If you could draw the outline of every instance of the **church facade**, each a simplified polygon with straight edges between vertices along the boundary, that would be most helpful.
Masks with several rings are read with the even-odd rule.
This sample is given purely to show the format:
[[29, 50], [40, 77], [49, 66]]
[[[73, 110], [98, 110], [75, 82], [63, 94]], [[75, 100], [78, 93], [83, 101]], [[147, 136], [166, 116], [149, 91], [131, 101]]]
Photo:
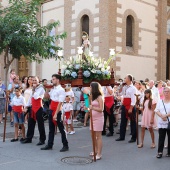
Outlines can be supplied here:
[[[117, 56], [113, 66], [114, 68], [116, 79], [123, 78], [128, 73], [133, 75], [138, 80], [147, 78], [155, 80], [163, 80], [170, 79], [170, 4], [170, 0], [100, 0], [47, 0], [41, 7], [39, 14], [37, 16], [40, 23], [44, 26], [51, 22], [59, 20], [61, 25], [56, 29], [52, 30], [51, 34], [59, 34], [66, 30], [67, 34], [67, 38], [63, 41], [57, 42], [55, 44], [61, 46], [64, 50], [64, 60], [71, 56], [75, 56], [77, 53], [77, 47], [81, 46], [82, 42], [82, 31], [89, 33], [89, 39], [91, 43], [93, 52], [96, 57], [109, 58], [109, 49], [114, 48], [117, 53], [120, 52]], [[40, 64], [36, 63], [28, 63], [23, 56], [20, 61], [15, 61], [10, 68], [15, 68], [17, 73], [21, 76], [26, 75], [37, 75], [41, 78], [46, 78], [50, 80], [52, 74], [57, 72], [59, 63], [55, 59], [47, 60]], [[2, 59], [0, 62], [0, 75], [3, 79], [4, 73]], [[2, 5], [4, 6], [8, 5], [5, 0], [1, 0]]]

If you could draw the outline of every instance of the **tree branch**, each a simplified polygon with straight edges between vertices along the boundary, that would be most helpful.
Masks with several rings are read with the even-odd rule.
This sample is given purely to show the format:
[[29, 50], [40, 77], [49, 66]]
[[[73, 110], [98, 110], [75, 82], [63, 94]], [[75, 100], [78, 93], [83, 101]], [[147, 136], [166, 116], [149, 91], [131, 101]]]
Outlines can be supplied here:
[[13, 56], [12, 58], [9, 62], [8, 65], [10, 66], [12, 62], [13, 62], [15, 58]]
[[9, 46], [6, 46], [6, 48], [4, 58], [4, 69], [5, 69], [8, 63], [7, 64], [7, 60], [8, 54]]

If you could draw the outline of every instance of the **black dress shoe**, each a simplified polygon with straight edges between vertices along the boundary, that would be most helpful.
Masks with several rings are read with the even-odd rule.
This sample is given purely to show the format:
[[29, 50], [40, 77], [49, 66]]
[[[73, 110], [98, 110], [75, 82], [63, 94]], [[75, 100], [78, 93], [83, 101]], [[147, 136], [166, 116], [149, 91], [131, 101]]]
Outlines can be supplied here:
[[129, 143], [133, 143], [137, 141], [133, 139], [132, 139], [127, 142]]
[[106, 132], [102, 132], [102, 136], [106, 135]]
[[69, 147], [67, 146], [63, 146], [63, 147], [60, 151], [60, 152], [64, 152], [69, 150]]
[[52, 147], [51, 147], [47, 145], [44, 147], [40, 149], [43, 150], [52, 150]]
[[17, 139], [12, 139], [11, 142], [17, 142], [18, 141], [18, 137]]
[[109, 132], [109, 133], [106, 134], [107, 137], [113, 136], [113, 134]]
[[158, 153], [158, 155], [156, 156], [158, 159], [162, 158], [162, 153]]
[[32, 140], [26, 139], [20, 142], [23, 144], [30, 143], [32, 143]]
[[39, 143], [37, 143], [37, 146], [44, 145], [45, 143], [46, 142], [39, 141]]
[[166, 154], [166, 157], [170, 157], [170, 154]]
[[119, 139], [116, 139], [116, 141], [123, 141], [125, 140], [121, 138], [117, 138]]

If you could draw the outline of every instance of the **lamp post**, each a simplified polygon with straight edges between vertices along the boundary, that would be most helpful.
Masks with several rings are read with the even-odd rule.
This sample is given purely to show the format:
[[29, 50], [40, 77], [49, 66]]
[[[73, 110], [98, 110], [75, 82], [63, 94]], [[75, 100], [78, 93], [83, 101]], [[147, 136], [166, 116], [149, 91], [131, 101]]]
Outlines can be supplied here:
[[61, 66], [60, 65], [61, 57], [63, 57], [63, 50], [58, 50], [57, 54], [59, 58], [59, 67], [58, 74], [61, 75]]
[[110, 49], [110, 56], [114, 57], [111, 59], [115, 60], [116, 59], [115, 56], [115, 49]]
[[[115, 53], [115, 49], [109, 49], [110, 51], [110, 57], [112, 57], [112, 61], [115, 60], [116, 60]], [[111, 79], [114, 79], [114, 73], [113, 66], [112, 64], [111, 73]]]
[[77, 47], [78, 49], [78, 54], [80, 61], [80, 67], [78, 73], [78, 79], [82, 79], [83, 78], [82, 71], [82, 57], [83, 51], [83, 47]]

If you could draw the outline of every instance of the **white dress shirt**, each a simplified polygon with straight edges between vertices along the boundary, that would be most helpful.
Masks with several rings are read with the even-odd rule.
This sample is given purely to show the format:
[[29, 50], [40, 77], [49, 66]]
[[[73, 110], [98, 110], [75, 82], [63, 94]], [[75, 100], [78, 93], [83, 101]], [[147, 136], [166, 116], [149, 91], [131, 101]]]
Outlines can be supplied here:
[[65, 92], [64, 88], [60, 87], [62, 86], [60, 85], [53, 87], [49, 93], [50, 97], [50, 99], [54, 101], [55, 102], [64, 102], [65, 100], [66, 95]]
[[131, 98], [131, 106], [135, 106], [136, 102], [136, 98], [135, 94], [137, 94], [137, 92], [136, 88], [132, 83], [131, 85], [127, 86], [129, 85], [124, 86], [122, 92], [122, 97], [125, 98]]
[[34, 91], [32, 97], [36, 100], [40, 98], [43, 99], [44, 97], [45, 91], [43, 86], [41, 85], [39, 85], [39, 86], [35, 88], [35, 93]]
[[156, 103], [160, 100], [160, 96], [158, 88], [157, 89], [154, 85], [151, 89], [152, 93], [152, 97], [153, 99]]
[[24, 106], [25, 108], [26, 104], [25, 99], [21, 94], [19, 97], [15, 96], [14, 97], [11, 102], [10, 105], [13, 106]]
[[[113, 90], [111, 86], [102, 86], [102, 88], [104, 96], [105, 97], [113, 96], [114, 94], [113, 95]], [[109, 93], [108, 89], [112, 90], [112, 94]]]
[[42, 85], [40, 85], [34, 89], [36, 90], [34, 91], [33, 91], [31, 96], [29, 100], [26, 105], [27, 107], [32, 105], [32, 97], [36, 100], [40, 98], [43, 99], [44, 97], [45, 91]]

